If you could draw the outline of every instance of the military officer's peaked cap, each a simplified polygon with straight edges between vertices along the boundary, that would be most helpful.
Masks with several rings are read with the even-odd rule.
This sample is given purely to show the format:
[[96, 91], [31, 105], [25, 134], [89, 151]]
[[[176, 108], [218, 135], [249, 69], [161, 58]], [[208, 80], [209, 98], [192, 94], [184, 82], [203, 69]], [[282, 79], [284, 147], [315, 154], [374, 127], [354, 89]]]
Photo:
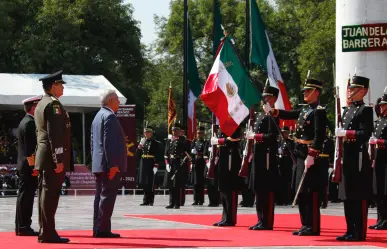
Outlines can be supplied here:
[[38, 95], [38, 96], [31, 97], [24, 100], [22, 102], [24, 105], [29, 104], [36, 104], [42, 99], [42, 95]]
[[379, 102], [380, 106], [382, 104], [387, 104], [387, 91], [386, 93], [387, 88], [386, 86], [383, 96], [380, 98], [382, 100]]
[[153, 128], [150, 126], [148, 126], [144, 128], [144, 132], [153, 132]]
[[283, 126], [282, 131], [289, 132], [290, 132], [290, 130], [288, 126]]
[[269, 86], [271, 85], [266, 85], [263, 91], [262, 97], [269, 96], [271, 96], [278, 97], [279, 91], [279, 89], [275, 87]]
[[179, 122], [175, 122], [172, 127], [172, 130], [180, 130], [181, 128], [181, 126]]
[[41, 81], [42, 81], [44, 87], [46, 87], [50, 86], [55, 83], [60, 83], [64, 84], [66, 83], [62, 78], [62, 74], [63, 70], [56, 72], [52, 74], [46, 76], [38, 80]]
[[200, 126], [199, 128], [198, 126], [197, 132], [204, 132], [205, 130], [206, 129], [202, 126]]
[[351, 80], [349, 88], [364, 88], [368, 89], [369, 87], [369, 85], [370, 79], [365, 77], [355, 75], [355, 76], [352, 77], [352, 82]]
[[311, 89], [317, 89], [321, 90], [322, 88], [323, 83], [321, 81], [314, 79], [309, 78], [305, 81], [302, 91], [303, 91]]

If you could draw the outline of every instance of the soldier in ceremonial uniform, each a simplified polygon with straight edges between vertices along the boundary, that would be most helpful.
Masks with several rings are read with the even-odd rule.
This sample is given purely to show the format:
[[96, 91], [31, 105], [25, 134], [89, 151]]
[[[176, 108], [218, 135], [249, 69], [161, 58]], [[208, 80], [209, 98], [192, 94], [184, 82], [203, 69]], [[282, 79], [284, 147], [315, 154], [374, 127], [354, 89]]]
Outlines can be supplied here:
[[[185, 205], [186, 195], [186, 191], [188, 182], [190, 179], [190, 172], [189, 168], [192, 166], [188, 167], [182, 168], [183, 169], [181, 170], [185, 172], [181, 172], [185, 176], [184, 183], [182, 187], [181, 204], [181, 206], [183, 206]], [[190, 149], [191, 147], [191, 140], [189, 140], [185, 134], [185, 132], [182, 128], [181, 131], [181, 137], [183, 137], [185, 141], [186, 145], [186, 148]], [[190, 165], [192, 165], [191, 162], [187, 163]]]
[[[247, 139], [255, 139], [254, 150], [253, 166], [251, 171], [251, 175], [249, 187], [256, 193], [256, 209], [258, 217], [258, 222], [256, 225], [249, 227], [249, 230], [272, 230], [274, 222], [274, 196], [278, 183], [278, 163], [277, 158], [278, 144], [277, 140], [279, 133], [278, 129], [279, 121], [278, 119], [264, 112], [258, 112], [254, 125], [254, 132], [247, 132]], [[273, 107], [278, 97], [279, 89], [268, 85], [265, 87], [262, 95], [264, 102]]]
[[374, 174], [373, 192], [376, 198], [377, 215], [378, 219], [376, 224], [369, 226], [370, 229], [381, 230], [387, 230], [387, 93], [385, 93], [380, 100], [379, 104], [375, 106], [375, 110], [379, 118], [375, 122], [375, 131], [374, 136], [370, 138], [369, 142], [372, 152], [375, 156], [372, 163]]
[[37, 178], [39, 171], [34, 169], [35, 161], [35, 152], [37, 143], [36, 132], [36, 128], [34, 118], [35, 109], [42, 96], [40, 95], [24, 100], [23, 103], [26, 114], [20, 123], [17, 131], [18, 141], [18, 160], [17, 167], [19, 179], [18, 190], [18, 194], [16, 206], [16, 219], [15, 217], [16, 233], [17, 236], [38, 236], [38, 232], [36, 232], [31, 228], [33, 208], [35, 192], [37, 188]]
[[203, 205], [204, 201], [205, 174], [206, 162], [208, 159], [204, 158], [204, 152], [207, 145], [208, 141], [204, 139], [204, 135], [205, 129], [204, 127], [199, 127], [197, 134], [197, 138], [192, 142], [191, 153], [193, 159], [192, 164], [192, 184], [194, 184], [194, 203], [191, 205]]
[[283, 126], [282, 130], [281, 130], [284, 137], [280, 141], [278, 152], [279, 164], [279, 178], [278, 185], [279, 185], [276, 197], [276, 205], [288, 205], [291, 201], [291, 184], [292, 178], [293, 162], [290, 153], [292, 153], [294, 149], [294, 141], [288, 137], [290, 132], [289, 127]]
[[219, 188], [221, 197], [221, 201], [223, 208], [222, 220], [214, 224], [214, 226], [235, 226], [237, 222], [238, 191], [240, 187], [242, 179], [238, 176], [241, 166], [241, 159], [239, 150], [240, 148], [239, 143], [240, 139], [240, 127], [238, 127], [230, 138], [228, 136], [219, 130], [219, 137], [211, 137], [211, 145], [217, 145], [219, 152], [219, 163], [217, 171]]
[[[241, 188], [242, 201], [239, 204], [240, 206], [245, 207], [254, 207], [255, 195], [253, 190], [249, 188], [250, 178], [251, 180], [252, 161], [252, 157], [251, 155], [249, 159], [248, 172], [247, 177], [244, 177]], [[243, 140], [241, 140], [240, 145], [241, 158], [245, 157], [244, 156], [243, 154], [246, 148], [246, 147], [248, 140], [246, 136], [249, 128], [248, 126], [246, 130], [244, 133]]]
[[43, 87], [45, 94], [37, 106], [35, 112], [35, 121], [37, 133], [37, 145], [35, 161], [35, 169], [39, 170], [38, 186], [39, 212], [39, 222], [40, 228], [38, 240], [41, 243], [68, 243], [69, 239], [60, 237], [55, 229], [55, 215], [58, 204], [61, 188], [66, 172], [71, 170], [72, 165], [71, 152], [71, 127], [68, 113], [58, 99], [62, 96], [65, 82], [62, 79], [62, 70], [53, 74], [40, 79], [43, 83]]
[[263, 105], [265, 112], [272, 112], [273, 116], [282, 119], [297, 119], [297, 127], [295, 137], [295, 148], [294, 152], [296, 163], [293, 182], [295, 189], [298, 189], [304, 171], [307, 170], [303, 184], [300, 189], [300, 193], [298, 197], [298, 205], [302, 226], [300, 230], [293, 232], [293, 235], [304, 236], [320, 236], [320, 211], [319, 207], [318, 194], [322, 187], [323, 183], [322, 174], [321, 159], [319, 156], [325, 138], [326, 118], [326, 110], [318, 104], [322, 88], [322, 82], [314, 79], [307, 78], [303, 89], [304, 101], [308, 104], [303, 109], [288, 111], [274, 109], [268, 104]]
[[160, 142], [156, 141], [153, 137], [153, 128], [149, 126], [144, 128], [144, 136], [138, 146], [137, 151], [139, 157], [141, 157], [140, 161], [139, 172], [139, 184], [143, 189], [144, 193], [143, 202], [140, 206], [153, 206], [154, 202], [154, 179], [156, 174], [158, 170], [159, 161], [157, 159], [157, 151], [160, 146]]
[[172, 138], [167, 140], [164, 157], [165, 157], [166, 171], [164, 182], [164, 187], [169, 189], [169, 205], [165, 207], [168, 209], [179, 209], [181, 205], [182, 195], [182, 189], [186, 181], [186, 177], [188, 161], [190, 161], [189, 150], [186, 140], [181, 134], [181, 128], [179, 123], [175, 123], [172, 128]]
[[344, 201], [344, 209], [347, 226], [347, 230], [344, 235], [337, 237], [337, 240], [344, 241], [362, 241], [366, 239], [367, 221], [368, 211], [367, 202], [372, 195], [372, 170], [368, 153], [368, 142], [373, 130], [373, 108], [365, 105], [363, 101], [364, 96], [367, 94], [369, 86], [369, 79], [361, 76], [354, 76], [350, 84], [347, 94], [347, 99], [352, 103], [344, 109], [343, 116], [343, 128], [336, 128], [336, 136], [344, 138], [343, 145], [343, 151], [342, 180], [339, 186], [339, 198]]
[[[205, 175], [207, 188], [207, 194], [209, 201], [208, 207], [218, 207], [220, 202], [220, 194], [218, 186], [218, 174], [215, 173], [213, 179], [207, 178], [210, 162], [209, 163], [212, 147], [210, 142], [206, 143], [205, 153], [204, 157], [206, 161]], [[219, 160], [218, 159], [214, 161], [216, 162], [214, 166], [214, 172], [218, 171]], [[219, 158], [218, 153], [219, 153], [218, 148], [214, 147], [217, 149], [213, 153], [214, 158]]]
[[321, 160], [321, 165], [324, 169], [322, 170], [323, 174], [324, 181], [323, 183], [324, 185], [320, 192], [320, 198], [319, 196], [320, 203], [320, 207], [324, 209], [327, 207], [328, 203], [328, 191], [329, 173], [330, 165], [333, 164], [334, 156], [334, 149], [335, 151], [334, 143], [333, 139], [329, 135], [329, 130], [327, 126], [326, 131], [326, 138], [323, 144], [323, 145], [320, 156]]

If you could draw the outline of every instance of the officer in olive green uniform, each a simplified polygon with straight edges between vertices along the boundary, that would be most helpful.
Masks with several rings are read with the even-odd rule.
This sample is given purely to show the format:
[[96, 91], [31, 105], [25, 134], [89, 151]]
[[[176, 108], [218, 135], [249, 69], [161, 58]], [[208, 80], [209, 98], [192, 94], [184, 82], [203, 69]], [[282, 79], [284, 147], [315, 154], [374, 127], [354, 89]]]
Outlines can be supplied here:
[[71, 165], [71, 133], [70, 122], [68, 114], [58, 99], [63, 93], [63, 85], [61, 85], [66, 83], [62, 80], [62, 71], [58, 72], [40, 79], [43, 83], [45, 94], [37, 106], [35, 112], [35, 121], [37, 132], [37, 146], [35, 164], [35, 169], [39, 170], [38, 188], [39, 210], [39, 222], [40, 228], [38, 240], [41, 243], [68, 243], [69, 239], [59, 237], [55, 229], [55, 215], [58, 204], [60, 192], [65, 175], [65, 172], [70, 171]]

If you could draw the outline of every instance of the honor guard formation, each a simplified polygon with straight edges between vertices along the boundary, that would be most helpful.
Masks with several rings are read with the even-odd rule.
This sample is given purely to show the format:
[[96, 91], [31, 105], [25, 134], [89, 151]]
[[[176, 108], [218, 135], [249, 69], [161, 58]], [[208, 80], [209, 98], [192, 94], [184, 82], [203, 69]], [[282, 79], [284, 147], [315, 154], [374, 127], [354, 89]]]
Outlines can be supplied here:
[[[300, 217], [300, 229], [291, 233], [296, 236], [319, 236], [321, 231], [320, 208], [327, 208], [329, 202], [343, 202], [347, 231], [341, 236], [337, 237], [337, 241], [362, 241], [366, 239], [367, 228], [381, 230], [387, 229], [387, 176], [385, 154], [381, 151], [386, 149], [386, 129], [387, 92], [380, 98], [374, 107], [365, 104], [363, 100], [370, 86], [369, 78], [354, 75], [351, 79], [347, 91], [347, 106], [340, 108], [340, 125], [335, 129], [329, 124], [325, 107], [319, 104], [324, 82], [307, 77], [302, 89], [305, 104], [301, 108], [289, 111], [279, 110], [274, 107], [279, 94], [279, 89], [268, 84], [263, 88], [261, 109], [252, 111], [249, 119], [238, 127], [230, 137], [214, 126], [209, 140], [205, 139], [206, 129], [200, 124], [195, 139], [191, 142], [183, 135], [180, 124], [176, 121], [172, 128], [172, 135], [167, 139], [164, 154], [166, 169], [164, 187], [168, 189], [170, 194], [168, 209], [178, 209], [184, 205], [185, 188], [190, 178], [193, 188], [194, 201], [193, 206], [203, 206], [205, 201], [204, 195], [206, 189], [210, 207], [221, 205], [223, 210], [220, 220], [214, 226], [233, 226], [237, 224], [238, 195], [242, 194], [242, 201], [238, 204], [243, 207], [256, 207], [257, 223], [251, 225], [248, 230], [273, 230], [275, 223], [275, 206], [297, 205]], [[155, 151], [160, 143], [152, 139], [152, 128], [145, 127], [144, 136], [138, 147], [138, 153], [141, 157], [139, 181], [144, 190], [144, 202], [140, 205], [154, 205], [154, 178], [158, 168], [158, 162]], [[378, 216], [377, 224], [367, 226], [368, 208], [376, 200]], [[295, 125], [290, 127], [283, 124], [287, 120], [294, 120]], [[374, 123], [374, 110], [378, 118]], [[334, 162], [340, 156], [340, 164]]]
[[[323, 85], [321, 81], [307, 77], [302, 89], [305, 104], [298, 109], [287, 111], [274, 108], [279, 94], [279, 89], [268, 84], [263, 89], [261, 106], [250, 112], [250, 116], [228, 137], [217, 125], [212, 127], [210, 136], [203, 125], [199, 124], [195, 140], [188, 140], [179, 122], [173, 123], [171, 135], [166, 139], [165, 146], [154, 138], [154, 130], [150, 125], [146, 125], [136, 151], [139, 162], [138, 184], [145, 194], [141, 206], [153, 206], [155, 202], [155, 179], [163, 160], [159, 155], [164, 147], [165, 172], [163, 186], [169, 192], [169, 204], [166, 209], [179, 209], [185, 205], [185, 194], [189, 181], [193, 187], [193, 206], [222, 207], [222, 214], [213, 226], [226, 227], [237, 225], [237, 207], [255, 207], [257, 218], [248, 229], [253, 231], [272, 230], [275, 225], [275, 206], [298, 205], [300, 220], [299, 230], [291, 232], [296, 236], [319, 236], [321, 231], [320, 208], [327, 208], [329, 202], [343, 201], [347, 231], [341, 236], [337, 237], [337, 241], [365, 241], [367, 229], [387, 230], [387, 92], [380, 97], [374, 106], [366, 105], [363, 99], [370, 87], [370, 79], [354, 75], [350, 80], [347, 91], [347, 106], [342, 107], [337, 93], [338, 126], [334, 131], [328, 122], [326, 109], [320, 103]], [[39, 243], [68, 243], [69, 239], [60, 237], [55, 229], [55, 215], [62, 186], [65, 181], [65, 173], [73, 170], [71, 142], [71, 125], [68, 113], [58, 98], [62, 96], [65, 82], [61, 71], [42, 78], [44, 95], [26, 99], [23, 103], [26, 114], [18, 127], [18, 163], [15, 169], [0, 168], [0, 183], [3, 189], [15, 189], [18, 185], [15, 229], [17, 236], [38, 236]], [[97, 183], [96, 199], [94, 203], [93, 236], [97, 238], [117, 238], [121, 236], [111, 232], [111, 217], [120, 181], [120, 173], [125, 171], [126, 157], [125, 136], [115, 114], [119, 106], [119, 100], [114, 91], [107, 90], [101, 97], [101, 109], [94, 119], [91, 132], [93, 160], [93, 170]], [[36, 189], [38, 191], [39, 233], [31, 229], [32, 208]], [[376, 224], [367, 225], [368, 209], [372, 201], [376, 202], [378, 218]], [[294, 120], [295, 126], [284, 125], [287, 120]], [[108, 143], [110, 148], [103, 148], [102, 143]], [[238, 203], [238, 194], [242, 194], [242, 201]], [[209, 204], [205, 203], [207, 193]], [[1, 195], [10, 194], [1, 191]]]

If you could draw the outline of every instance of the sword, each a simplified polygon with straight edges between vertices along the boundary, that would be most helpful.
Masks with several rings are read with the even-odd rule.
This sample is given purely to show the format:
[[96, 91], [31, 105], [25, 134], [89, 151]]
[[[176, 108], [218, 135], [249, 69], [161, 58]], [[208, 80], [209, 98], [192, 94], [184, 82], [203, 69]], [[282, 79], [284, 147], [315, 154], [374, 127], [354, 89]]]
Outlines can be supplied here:
[[362, 146], [360, 147], [359, 158], [359, 172], [361, 172], [362, 168]]
[[295, 206], [299, 195], [299, 193], [303, 184], [303, 182], [307, 172], [307, 168], [305, 165], [305, 168], [301, 178], [300, 181], [297, 191], [295, 195], [295, 197], [292, 204], [292, 209]]
[[157, 173], [156, 171], [156, 175], [155, 173], [153, 178], [152, 185], [152, 193], [154, 193], [154, 186], [155, 178]]
[[229, 171], [231, 171], [232, 161], [232, 156], [230, 152], [229, 157]]
[[188, 156], [184, 157], [184, 158], [181, 163], [179, 168], [176, 170], [174, 174], [171, 178], [172, 182], [174, 180], [177, 174], [183, 166], [186, 161], [188, 158]]
[[270, 158], [269, 152], [267, 152], [266, 155], [266, 166], [267, 170], [269, 170], [270, 160], [269, 162]]

